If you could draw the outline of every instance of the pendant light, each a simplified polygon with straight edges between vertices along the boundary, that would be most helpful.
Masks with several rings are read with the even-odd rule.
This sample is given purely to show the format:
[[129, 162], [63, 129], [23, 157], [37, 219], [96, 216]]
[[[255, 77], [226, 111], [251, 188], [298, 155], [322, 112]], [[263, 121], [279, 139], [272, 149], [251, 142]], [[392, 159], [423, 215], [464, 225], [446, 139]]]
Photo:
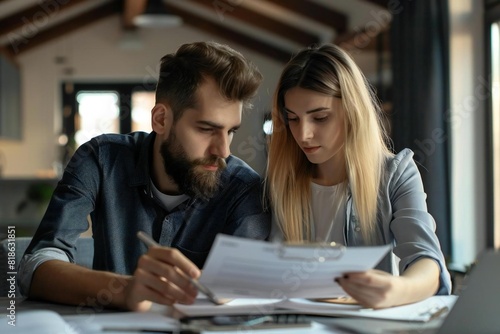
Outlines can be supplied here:
[[159, 28], [176, 27], [182, 25], [182, 18], [176, 15], [169, 13], [166, 9], [164, 4], [162, 0], [147, 0], [147, 4], [144, 13], [137, 16], [132, 20], [134, 24], [139, 27], [155, 27]]

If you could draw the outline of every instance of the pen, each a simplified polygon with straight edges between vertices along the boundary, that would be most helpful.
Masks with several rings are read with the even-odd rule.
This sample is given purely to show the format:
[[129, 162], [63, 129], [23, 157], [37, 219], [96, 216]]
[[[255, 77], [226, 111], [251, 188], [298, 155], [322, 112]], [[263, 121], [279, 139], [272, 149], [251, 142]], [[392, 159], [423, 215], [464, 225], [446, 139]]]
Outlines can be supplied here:
[[[189, 277], [190, 282], [201, 292], [213, 303], [216, 305], [220, 305], [225, 304], [217, 298], [207, 287], [202, 284], [196, 279]], [[137, 232], [137, 237], [142, 241], [149, 247], [154, 247], [152, 246], [161, 247], [161, 245], [159, 244], [149, 236], [149, 235], [142, 231], [138, 231], [140, 232]]]

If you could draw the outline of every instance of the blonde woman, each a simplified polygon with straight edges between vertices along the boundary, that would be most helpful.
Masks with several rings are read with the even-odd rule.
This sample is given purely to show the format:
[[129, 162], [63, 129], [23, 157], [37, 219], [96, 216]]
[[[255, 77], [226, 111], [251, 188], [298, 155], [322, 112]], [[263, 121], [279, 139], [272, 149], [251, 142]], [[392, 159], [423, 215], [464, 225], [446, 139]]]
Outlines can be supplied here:
[[413, 159], [413, 151], [406, 149], [395, 155], [389, 150], [381, 120], [379, 106], [367, 81], [357, 66], [347, 53], [335, 45], [323, 45], [302, 50], [285, 66], [275, 93], [272, 115], [273, 131], [270, 142], [266, 184], [274, 214], [273, 238], [291, 242], [335, 242], [348, 246], [391, 244], [393, 251], [373, 271], [344, 273], [343, 277], [332, 278], [352, 297], [366, 307], [382, 308], [416, 302], [436, 294], [450, 294], [451, 282], [435, 230], [435, 221], [427, 211], [426, 197], [419, 172]]

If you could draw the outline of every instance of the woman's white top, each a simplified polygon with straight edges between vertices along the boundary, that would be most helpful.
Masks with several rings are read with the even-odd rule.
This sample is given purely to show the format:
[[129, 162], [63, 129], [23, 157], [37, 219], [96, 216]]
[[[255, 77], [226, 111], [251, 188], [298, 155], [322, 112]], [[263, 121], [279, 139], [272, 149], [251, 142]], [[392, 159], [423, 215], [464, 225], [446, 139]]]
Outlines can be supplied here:
[[345, 184], [342, 183], [334, 186], [327, 186], [319, 185], [315, 183], [311, 183], [311, 204], [313, 220], [312, 230], [316, 242], [329, 242], [333, 241], [337, 243], [344, 244], [343, 230], [345, 217], [346, 191]]

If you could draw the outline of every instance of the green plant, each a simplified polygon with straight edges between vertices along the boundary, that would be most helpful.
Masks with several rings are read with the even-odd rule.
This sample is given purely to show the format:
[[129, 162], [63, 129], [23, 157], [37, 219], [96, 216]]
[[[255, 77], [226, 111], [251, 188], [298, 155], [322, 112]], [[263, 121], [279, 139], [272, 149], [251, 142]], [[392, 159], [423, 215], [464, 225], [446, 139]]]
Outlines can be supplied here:
[[29, 185], [26, 191], [26, 195], [24, 199], [18, 204], [16, 211], [18, 214], [25, 210], [28, 205], [32, 203], [40, 207], [45, 207], [49, 202], [51, 197], [54, 190], [53, 186], [47, 183], [41, 182], [36, 182], [38, 183], [33, 183]]

